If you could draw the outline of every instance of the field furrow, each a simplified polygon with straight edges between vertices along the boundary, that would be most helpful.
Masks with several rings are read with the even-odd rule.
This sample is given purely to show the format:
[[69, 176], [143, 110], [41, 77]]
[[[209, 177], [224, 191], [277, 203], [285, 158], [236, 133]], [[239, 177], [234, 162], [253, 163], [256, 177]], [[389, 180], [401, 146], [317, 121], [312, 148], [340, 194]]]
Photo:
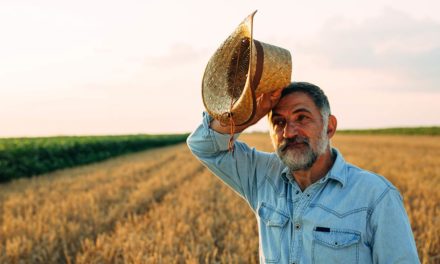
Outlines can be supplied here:
[[247, 204], [211, 175], [208, 171], [204, 170], [190, 181], [186, 181], [172, 192], [167, 193], [162, 202], [154, 205], [146, 214], [134, 216], [118, 223], [114, 232], [99, 235], [96, 241], [86, 240], [83, 244], [83, 252], [77, 255], [76, 262], [81, 263], [257, 263], [258, 251], [258, 238], [254, 215], [246, 208]]
[[2, 249], [0, 256], [0, 264], [7, 260], [22, 261], [29, 263], [69, 263], [80, 247], [80, 241], [86, 238], [94, 239], [100, 233], [112, 230], [116, 222], [132, 214], [145, 212], [151, 203], [160, 201], [167, 191], [172, 190], [177, 184], [188, 179], [188, 175], [178, 172], [189, 166], [196, 165], [196, 172], [201, 170], [202, 166], [194, 161], [190, 155], [180, 153], [181, 146], [176, 146], [169, 154], [163, 155], [158, 159], [142, 160], [115, 165], [111, 168], [88, 171], [85, 175], [77, 175], [73, 182], [67, 178], [56, 178], [49, 184], [30, 187], [21, 192], [10, 193], [2, 202], [2, 210], [3, 220], [1, 224], [0, 242]]

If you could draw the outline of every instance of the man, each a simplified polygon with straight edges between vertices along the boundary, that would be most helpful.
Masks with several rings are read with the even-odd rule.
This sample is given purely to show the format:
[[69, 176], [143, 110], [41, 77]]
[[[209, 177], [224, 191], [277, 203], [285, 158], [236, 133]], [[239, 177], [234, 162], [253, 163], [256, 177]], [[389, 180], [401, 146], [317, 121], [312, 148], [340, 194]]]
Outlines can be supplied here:
[[[276, 153], [266, 153], [251, 149], [242, 142], [235, 142], [234, 152], [228, 152], [229, 128], [222, 125], [205, 113], [203, 123], [187, 140], [190, 149], [197, 158], [248, 202], [257, 217], [259, 227], [260, 259], [261, 263], [419, 263], [416, 247], [407, 215], [403, 206], [401, 197], [397, 189], [383, 177], [356, 167], [345, 162], [340, 152], [330, 146], [330, 140], [335, 133], [337, 125], [336, 117], [331, 114], [328, 99], [320, 88], [310, 83], [296, 82], [281, 90], [260, 96], [257, 102], [257, 113], [250, 124], [254, 124], [265, 115], [269, 117], [270, 134]], [[237, 133], [244, 131], [249, 125], [234, 127]]]

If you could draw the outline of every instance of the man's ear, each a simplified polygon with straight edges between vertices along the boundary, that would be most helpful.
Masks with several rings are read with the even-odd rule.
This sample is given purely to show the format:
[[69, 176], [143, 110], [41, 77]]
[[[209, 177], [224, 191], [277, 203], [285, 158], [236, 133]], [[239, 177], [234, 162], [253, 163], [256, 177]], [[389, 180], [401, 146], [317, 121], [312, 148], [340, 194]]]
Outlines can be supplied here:
[[334, 115], [330, 115], [328, 120], [327, 135], [329, 139], [332, 138], [336, 131], [337, 127], [337, 120], [335, 116]]

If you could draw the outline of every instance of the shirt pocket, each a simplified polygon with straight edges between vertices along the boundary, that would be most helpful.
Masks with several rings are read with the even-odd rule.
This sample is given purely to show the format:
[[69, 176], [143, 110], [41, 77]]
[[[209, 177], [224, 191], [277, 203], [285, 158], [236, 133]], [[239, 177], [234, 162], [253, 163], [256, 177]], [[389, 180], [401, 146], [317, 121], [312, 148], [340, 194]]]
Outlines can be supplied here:
[[360, 232], [352, 230], [328, 228], [315, 228], [313, 232], [312, 255], [312, 263], [316, 264], [323, 263], [359, 263], [359, 252]]
[[259, 223], [260, 227], [260, 242], [262, 247], [265, 260], [268, 263], [275, 263], [279, 262], [280, 258], [281, 250], [282, 246], [282, 242], [286, 232], [287, 226], [286, 225], [290, 218], [284, 213], [278, 210], [274, 207], [264, 203], [262, 203], [258, 210], [258, 215], [260, 219]]

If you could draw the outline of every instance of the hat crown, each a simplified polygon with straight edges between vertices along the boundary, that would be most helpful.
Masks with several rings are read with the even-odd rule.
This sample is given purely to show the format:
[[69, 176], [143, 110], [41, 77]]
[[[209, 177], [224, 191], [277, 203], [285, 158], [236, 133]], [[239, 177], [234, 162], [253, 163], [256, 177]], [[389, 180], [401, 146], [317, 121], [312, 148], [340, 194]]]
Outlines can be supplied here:
[[210, 59], [205, 70], [202, 82], [202, 96], [205, 107], [212, 116], [224, 123], [230, 122], [231, 117], [236, 125], [247, 123], [253, 116], [256, 110], [256, 106], [255, 97], [262, 93], [265, 93], [283, 88], [289, 84], [292, 69], [290, 52], [282, 48], [261, 42], [253, 39], [252, 32], [253, 18], [255, 11], [244, 20], [216, 51]]

